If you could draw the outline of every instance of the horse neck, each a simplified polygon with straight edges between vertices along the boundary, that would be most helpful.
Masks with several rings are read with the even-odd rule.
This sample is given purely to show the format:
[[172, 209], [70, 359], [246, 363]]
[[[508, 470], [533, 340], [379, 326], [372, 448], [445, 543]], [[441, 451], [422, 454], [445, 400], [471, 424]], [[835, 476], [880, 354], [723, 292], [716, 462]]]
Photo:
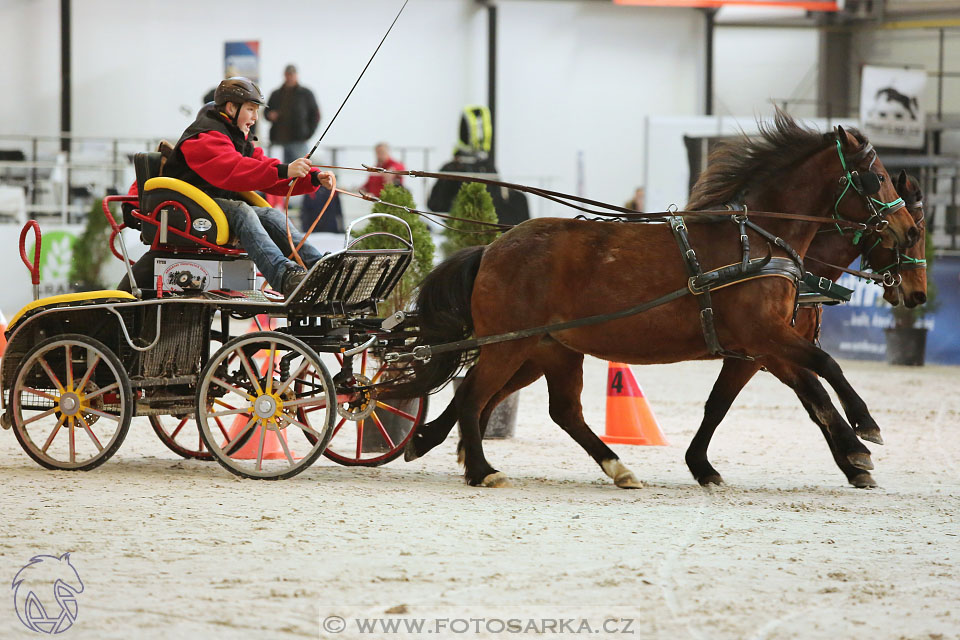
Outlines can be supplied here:
[[[826, 149], [814, 155], [759, 187], [752, 189], [745, 200], [748, 209], [799, 214], [829, 219], [833, 208], [835, 183], [827, 174], [830, 150]], [[803, 256], [817, 235], [818, 230], [827, 226], [808, 222], [757, 217], [753, 220], [767, 231], [780, 237]]]
[[[853, 243], [849, 234], [841, 234], [835, 228], [824, 227], [817, 233], [808, 250], [806, 256], [825, 262], [833, 263], [843, 267], [849, 265], [860, 253], [859, 248]], [[807, 265], [807, 269], [818, 276], [836, 280], [843, 272], [839, 269], [814, 262]]]

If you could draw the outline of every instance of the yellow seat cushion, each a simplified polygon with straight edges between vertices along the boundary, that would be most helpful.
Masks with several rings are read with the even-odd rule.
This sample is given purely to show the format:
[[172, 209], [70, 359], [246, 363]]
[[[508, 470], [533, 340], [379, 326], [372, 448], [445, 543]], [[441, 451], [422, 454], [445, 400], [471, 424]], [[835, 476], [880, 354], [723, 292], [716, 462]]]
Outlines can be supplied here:
[[167, 189], [175, 192], [194, 202], [210, 215], [210, 217], [217, 226], [216, 245], [225, 245], [229, 238], [229, 227], [225, 215], [219, 205], [207, 194], [195, 186], [178, 179], [166, 177], [156, 177], [148, 180], [144, 186], [145, 194], [155, 189]]
[[38, 299], [26, 305], [16, 313], [8, 325], [7, 330], [11, 329], [23, 316], [29, 312], [43, 307], [95, 300], [137, 300], [134, 296], [128, 292], [116, 290], [101, 290], [97, 291], [64, 294]]

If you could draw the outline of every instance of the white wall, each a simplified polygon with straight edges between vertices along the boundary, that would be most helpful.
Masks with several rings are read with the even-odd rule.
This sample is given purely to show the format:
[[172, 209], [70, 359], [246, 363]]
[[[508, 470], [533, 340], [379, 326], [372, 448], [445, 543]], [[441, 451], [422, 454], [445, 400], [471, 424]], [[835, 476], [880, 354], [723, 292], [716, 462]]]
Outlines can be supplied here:
[[[505, 178], [547, 183], [559, 190], [576, 191], [576, 152], [584, 151], [586, 194], [600, 199], [626, 200], [642, 179], [643, 118], [650, 113], [696, 114], [701, 107], [703, 19], [696, 11], [619, 7], [593, 2], [553, 2], [509, 0], [499, 3], [498, 163]], [[323, 109], [322, 131], [344, 98], [400, 6], [400, 0], [328, 0], [313, 2], [235, 0], [226, 2], [75, 0], [73, 6], [73, 129], [79, 135], [176, 138], [193, 117], [179, 110], [196, 111], [202, 97], [221, 77], [224, 40], [260, 40], [262, 87], [266, 93], [280, 84], [284, 65], [298, 63], [301, 83], [313, 89]], [[472, 0], [419, 0], [411, 2], [323, 143], [371, 145], [382, 139], [397, 145], [424, 145], [436, 148], [429, 169], [450, 158], [462, 105], [486, 101], [486, 10]], [[16, 62], [3, 65], [3, 84], [17, 100], [4, 102], [0, 133], [54, 134], [59, 126], [59, 0], [0, 0], [0, 59]], [[350, 161], [368, 161], [372, 151]]]
[[556, 175], [555, 189], [572, 192], [577, 189], [577, 153], [582, 150], [584, 163], [583, 189], [586, 196], [619, 204], [627, 200], [643, 181], [644, 118], [649, 114], [697, 114], [702, 108], [703, 17], [690, 10], [665, 10], [607, 5], [601, 2], [501, 2], [500, 72], [498, 129], [500, 138], [498, 163], [504, 175]]
[[728, 116], [770, 116], [774, 111], [772, 100], [793, 102], [788, 107], [791, 113], [803, 117], [816, 116], [816, 105], [803, 102], [817, 99], [819, 49], [818, 31], [814, 29], [755, 28], [726, 27], [718, 25], [715, 33], [714, 48], [714, 114]]

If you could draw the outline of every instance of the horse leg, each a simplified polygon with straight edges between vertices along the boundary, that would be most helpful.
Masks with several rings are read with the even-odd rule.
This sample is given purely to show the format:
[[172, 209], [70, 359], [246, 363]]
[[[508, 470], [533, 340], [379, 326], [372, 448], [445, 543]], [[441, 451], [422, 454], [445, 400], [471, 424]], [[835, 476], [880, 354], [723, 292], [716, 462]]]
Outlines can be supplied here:
[[458, 448], [459, 457], [463, 462], [465, 480], [473, 486], [501, 487], [509, 484], [505, 475], [492, 467], [484, 456], [479, 421], [480, 413], [497, 392], [502, 389], [519, 370], [530, 355], [529, 347], [535, 345], [538, 338], [493, 345], [482, 348], [476, 365], [455, 394], [456, 411], [459, 417], [461, 439]]
[[549, 411], [551, 418], [593, 458], [618, 487], [627, 489], [642, 488], [642, 483], [629, 468], [622, 464], [619, 458], [593, 431], [586, 423], [583, 417], [580, 399], [583, 386], [583, 354], [564, 348], [550, 349], [549, 358], [541, 357], [540, 362], [547, 380], [549, 395]]
[[785, 333], [780, 341], [775, 340], [771, 355], [782, 358], [795, 365], [810, 370], [826, 380], [835, 390], [850, 424], [860, 438], [883, 445], [879, 427], [873, 419], [865, 403], [848, 382], [839, 366], [831, 356], [795, 333]]
[[513, 393], [533, 383], [543, 375], [542, 367], [534, 360], [527, 360], [502, 389], [494, 395], [481, 412], [479, 421], [481, 437], [485, 435], [488, 423], [495, 408]]
[[722, 484], [722, 478], [709, 462], [707, 456], [707, 450], [713, 435], [739, 393], [761, 367], [755, 362], [728, 358], [723, 361], [722, 369], [704, 406], [704, 417], [685, 454], [687, 466], [700, 485], [705, 486], [709, 484]]
[[767, 367], [771, 373], [794, 390], [811, 419], [821, 429], [836, 463], [852, 485], [859, 488], [877, 487], [869, 471], [873, 466], [869, 450], [859, 440], [854, 431], [834, 407], [828, 394], [814, 375], [807, 370], [793, 367], [784, 363], [771, 360]]
[[417, 428], [414, 434], [405, 447], [404, 452], [405, 461], [410, 461], [420, 458], [445, 440], [447, 436], [457, 422], [456, 401], [452, 400], [441, 414], [431, 422], [423, 424]]
[[[441, 414], [431, 422], [421, 425], [405, 447], [404, 456], [405, 461], [411, 461], [423, 456], [436, 446], [444, 441], [457, 422], [456, 400], [452, 400]], [[487, 421], [494, 408], [504, 399], [512, 393], [530, 384], [543, 374], [533, 361], [527, 360], [502, 390], [497, 393], [481, 414], [480, 422], [481, 436], [485, 433]], [[469, 377], [472, 368], [466, 375]]]

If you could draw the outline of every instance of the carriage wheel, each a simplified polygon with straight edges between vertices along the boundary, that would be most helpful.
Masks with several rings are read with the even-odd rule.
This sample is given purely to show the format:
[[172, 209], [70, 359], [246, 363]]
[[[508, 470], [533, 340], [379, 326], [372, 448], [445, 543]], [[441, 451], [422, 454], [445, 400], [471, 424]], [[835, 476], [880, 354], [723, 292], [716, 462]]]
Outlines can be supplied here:
[[[323, 455], [333, 461], [346, 466], [381, 466], [399, 457], [416, 430], [423, 422], [426, 416], [428, 405], [426, 396], [410, 399], [397, 400], [379, 398], [377, 389], [367, 389], [367, 385], [383, 382], [386, 367], [366, 351], [360, 355], [360, 367], [350, 385], [339, 390], [342, 395], [349, 396], [350, 400], [339, 402], [337, 406], [337, 422], [330, 442]], [[351, 386], [358, 390], [350, 394]], [[301, 411], [308, 413], [310, 408]]]
[[149, 416], [150, 423], [159, 439], [172, 451], [183, 458], [207, 461], [213, 460], [213, 457], [206, 448], [200, 435], [194, 419], [194, 413], [183, 416], [167, 416], [155, 415]]
[[[277, 332], [268, 331], [248, 334], [229, 340], [210, 360], [202, 372], [196, 407], [197, 423], [205, 446], [220, 464], [236, 475], [256, 479], [281, 479], [293, 476], [310, 466], [322, 452], [331, 438], [336, 413], [327, 401], [334, 391], [333, 380], [317, 354], [299, 339]], [[222, 433], [218, 420], [226, 427], [227, 435]]]
[[77, 334], [67, 334], [45, 340], [33, 348], [18, 366], [10, 393], [11, 412], [14, 432], [24, 451], [40, 465], [49, 469], [72, 470], [90, 470], [102, 464], [116, 452], [126, 435], [133, 414], [133, 398], [129, 379], [120, 361], [110, 349], [97, 340]]

